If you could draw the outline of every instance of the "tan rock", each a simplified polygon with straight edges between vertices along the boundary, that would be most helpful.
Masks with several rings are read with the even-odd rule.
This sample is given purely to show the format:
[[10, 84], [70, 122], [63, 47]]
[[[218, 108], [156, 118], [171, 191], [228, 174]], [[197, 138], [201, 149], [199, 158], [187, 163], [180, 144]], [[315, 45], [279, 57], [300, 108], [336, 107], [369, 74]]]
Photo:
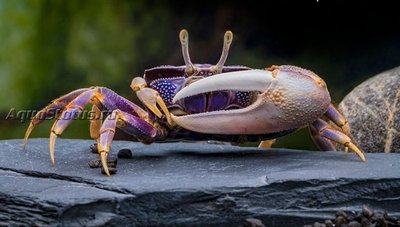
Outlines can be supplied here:
[[339, 105], [339, 108], [348, 120], [352, 135], [359, 147], [365, 152], [383, 152], [387, 153], [394, 152], [400, 152], [400, 67], [398, 67], [379, 74], [369, 79], [352, 90], [343, 100]]

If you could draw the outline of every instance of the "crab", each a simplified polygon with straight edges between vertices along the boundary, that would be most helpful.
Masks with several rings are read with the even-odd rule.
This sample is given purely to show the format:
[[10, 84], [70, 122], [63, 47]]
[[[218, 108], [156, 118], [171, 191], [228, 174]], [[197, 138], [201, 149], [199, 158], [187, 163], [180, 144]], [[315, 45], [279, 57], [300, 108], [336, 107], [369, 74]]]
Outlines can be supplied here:
[[35, 126], [52, 117], [57, 117], [51, 129], [49, 147], [51, 161], [54, 167], [54, 148], [56, 140], [63, 132], [79, 115], [87, 105], [91, 104], [93, 116], [90, 120], [90, 135], [97, 143], [97, 149], [104, 172], [110, 176], [107, 160], [114, 135], [117, 128], [146, 144], [167, 139], [203, 140], [214, 140], [234, 142], [261, 141], [259, 148], [269, 148], [277, 138], [293, 132], [301, 128], [308, 127], [313, 140], [320, 150], [327, 151], [335, 150], [334, 142], [344, 145], [346, 153], [349, 149], [357, 154], [362, 161], [366, 160], [362, 152], [355, 144], [350, 136], [347, 120], [333, 105], [325, 82], [316, 74], [300, 67], [287, 65], [275, 66], [263, 69], [253, 69], [243, 66], [224, 66], [234, 34], [230, 31], [225, 32], [221, 57], [216, 65], [206, 64], [193, 64], [190, 58], [188, 44], [189, 38], [188, 33], [184, 28], [179, 34], [185, 66], [160, 66], [145, 70], [143, 77], [135, 77], [129, 85], [146, 108], [142, 108], [106, 87], [94, 87], [78, 89], [54, 100], [32, 118], [24, 138], [24, 145]]

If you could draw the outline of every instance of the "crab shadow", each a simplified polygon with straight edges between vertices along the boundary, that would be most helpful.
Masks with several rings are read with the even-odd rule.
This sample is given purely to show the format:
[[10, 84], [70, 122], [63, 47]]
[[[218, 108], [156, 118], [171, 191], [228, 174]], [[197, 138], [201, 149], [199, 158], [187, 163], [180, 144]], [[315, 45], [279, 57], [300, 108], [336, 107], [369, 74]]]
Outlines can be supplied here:
[[353, 161], [353, 159], [349, 159], [348, 155], [343, 154], [343, 152], [308, 151], [291, 149], [279, 148], [261, 149], [254, 147], [243, 147], [228, 145], [218, 145], [195, 143], [158, 143], [156, 144], [130, 148], [133, 157], [128, 159], [140, 160], [147, 161], [145, 160], [160, 161], [169, 158], [187, 158], [200, 160], [205, 159], [221, 160], [234, 159], [248, 160], [259, 159], [279, 162], [284, 160], [286, 162], [298, 162], [302, 160], [306, 160], [320, 158], [320, 156], [324, 156], [331, 161]]

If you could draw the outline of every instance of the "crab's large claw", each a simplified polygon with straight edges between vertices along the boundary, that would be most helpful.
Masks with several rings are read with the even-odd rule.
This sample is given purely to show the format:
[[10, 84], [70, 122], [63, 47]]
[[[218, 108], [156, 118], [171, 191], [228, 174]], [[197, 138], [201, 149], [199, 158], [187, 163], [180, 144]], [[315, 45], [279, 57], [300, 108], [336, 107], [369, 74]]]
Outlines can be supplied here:
[[275, 66], [265, 70], [252, 70], [224, 73], [205, 78], [195, 82], [184, 88], [176, 94], [173, 101], [198, 94], [216, 91], [232, 90], [235, 91], [252, 91], [256, 93], [254, 102], [247, 107], [240, 109], [215, 111], [181, 116], [172, 116], [174, 122], [184, 128], [194, 131], [203, 133], [224, 134], [263, 134], [277, 132], [306, 126], [325, 113], [329, 105], [331, 100], [324, 81], [315, 74], [310, 71], [294, 66]]

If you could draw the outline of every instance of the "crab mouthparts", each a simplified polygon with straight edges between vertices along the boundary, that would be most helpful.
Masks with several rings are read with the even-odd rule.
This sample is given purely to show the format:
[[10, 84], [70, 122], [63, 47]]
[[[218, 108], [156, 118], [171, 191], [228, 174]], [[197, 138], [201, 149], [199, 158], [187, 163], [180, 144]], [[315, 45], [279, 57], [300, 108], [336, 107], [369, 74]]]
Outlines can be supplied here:
[[[220, 134], [259, 134], [263, 133], [263, 129], [258, 129], [256, 124], [260, 124], [255, 120], [250, 118], [254, 117], [257, 118], [257, 116], [253, 114], [263, 103], [263, 99], [257, 98], [251, 104], [243, 108], [213, 111], [179, 116], [171, 115], [173, 121], [184, 128], [189, 130], [203, 133]], [[269, 89], [272, 78], [271, 72], [263, 70], [247, 70], [245, 71], [232, 72], [219, 74], [199, 80], [189, 85], [178, 92], [173, 99], [173, 103], [184, 98], [200, 94], [216, 91], [236, 91], [262, 93]]]

